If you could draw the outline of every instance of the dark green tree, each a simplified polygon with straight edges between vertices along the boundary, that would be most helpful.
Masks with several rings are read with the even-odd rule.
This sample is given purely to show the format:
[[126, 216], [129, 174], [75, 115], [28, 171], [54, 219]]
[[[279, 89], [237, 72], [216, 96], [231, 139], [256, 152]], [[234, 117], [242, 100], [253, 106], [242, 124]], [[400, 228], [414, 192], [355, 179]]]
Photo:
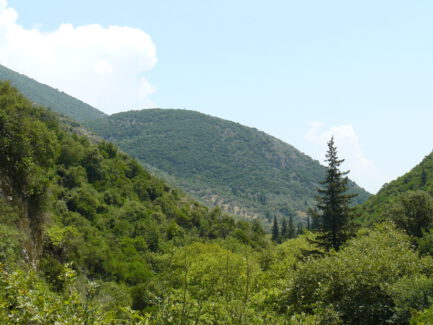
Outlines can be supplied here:
[[349, 237], [352, 231], [350, 201], [357, 194], [348, 194], [348, 180], [347, 175], [349, 171], [342, 172], [339, 167], [343, 163], [344, 159], [338, 159], [337, 154], [337, 149], [334, 144], [333, 136], [328, 143], [328, 150], [326, 156], [326, 160], [328, 164], [325, 180], [321, 183], [323, 187], [318, 189], [319, 195], [317, 207], [321, 221], [319, 227], [320, 233], [317, 237], [317, 244], [322, 247], [328, 250], [332, 248], [338, 250], [341, 246]]
[[433, 225], [433, 199], [429, 193], [421, 190], [416, 191], [410, 191], [402, 194], [398, 202], [391, 207], [389, 213], [391, 220], [393, 220], [398, 227], [406, 231], [409, 235], [420, 238], [425, 231], [429, 231]]
[[279, 228], [276, 216], [274, 216], [274, 218], [272, 230], [272, 241], [277, 242], [280, 240], [280, 235]]
[[281, 231], [281, 239], [284, 240], [288, 238], [289, 238], [288, 227], [287, 222], [288, 221], [284, 218], [282, 222]]
[[289, 220], [288, 231], [288, 238], [295, 238], [295, 229], [293, 221], [293, 218], [290, 214]]

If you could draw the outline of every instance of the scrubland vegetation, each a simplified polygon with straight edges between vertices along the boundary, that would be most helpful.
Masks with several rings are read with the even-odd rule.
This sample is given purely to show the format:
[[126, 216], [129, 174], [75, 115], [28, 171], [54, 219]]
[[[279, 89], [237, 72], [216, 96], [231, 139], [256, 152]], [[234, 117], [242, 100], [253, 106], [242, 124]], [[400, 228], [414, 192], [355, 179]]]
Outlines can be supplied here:
[[217, 208], [209, 209], [151, 174], [112, 144], [104, 141], [94, 142], [74, 132], [75, 124], [29, 102], [6, 82], [0, 85], [0, 323], [5, 324], [426, 324], [433, 323], [433, 238], [430, 231], [433, 226], [433, 200], [429, 191], [433, 181], [428, 166], [412, 171], [417, 175], [409, 183], [411, 187], [395, 194], [390, 202], [373, 198], [362, 206], [352, 210], [346, 191], [347, 182], [335, 154], [333, 166], [330, 160], [314, 216], [314, 226], [304, 228], [295, 238], [279, 237], [272, 239], [259, 222], [247, 222], [232, 218]]

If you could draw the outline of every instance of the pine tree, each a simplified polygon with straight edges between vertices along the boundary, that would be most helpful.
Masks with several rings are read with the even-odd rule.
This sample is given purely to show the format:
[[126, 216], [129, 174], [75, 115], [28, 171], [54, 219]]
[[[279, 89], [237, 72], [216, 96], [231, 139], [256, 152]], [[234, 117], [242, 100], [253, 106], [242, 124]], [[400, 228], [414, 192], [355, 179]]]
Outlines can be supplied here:
[[348, 180], [347, 175], [350, 171], [342, 172], [339, 168], [344, 159], [339, 160], [337, 156], [337, 150], [334, 144], [333, 136], [328, 143], [328, 150], [326, 156], [326, 160], [328, 163], [328, 167], [325, 179], [322, 183], [323, 188], [318, 189], [319, 195], [319, 202], [316, 207], [319, 211], [320, 221], [319, 229], [321, 232], [317, 237], [317, 244], [327, 250], [332, 248], [338, 250], [341, 246], [348, 238], [351, 232], [351, 215], [350, 200], [357, 194], [347, 194], [348, 186]]
[[293, 221], [293, 218], [290, 214], [288, 229], [288, 238], [295, 238], [295, 229]]
[[281, 239], [284, 240], [288, 238], [289, 238], [288, 228], [287, 224], [287, 220], [284, 218], [282, 222], [281, 233]]
[[272, 231], [272, 241], [277, 242], [279, 242], [280, 239], [279, 228], [276, 216], [274, 216], [274, 219]]

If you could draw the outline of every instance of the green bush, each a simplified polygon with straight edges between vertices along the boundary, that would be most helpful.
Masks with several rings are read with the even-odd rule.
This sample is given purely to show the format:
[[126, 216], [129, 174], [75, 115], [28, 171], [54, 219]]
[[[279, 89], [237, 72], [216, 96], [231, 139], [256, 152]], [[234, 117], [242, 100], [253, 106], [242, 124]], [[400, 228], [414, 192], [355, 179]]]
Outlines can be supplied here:
[[[294, 311], [320, 314], [330, 309], [336, 312], [344, 323], [351, 324], [376, 324], [388, 322], [395, 318], [406, 317], [410, 308], [420, 308], [420, 301], [424, 302], [430, 291], [431, 283], [429, 279], [423, 282], [417, 282], [425, 276], [429, 275], [433, 262], [431, 258], [419, 258], [416, 253], [411, 249], [410, 238], [396, 230], [390, 224], [378, 225], [374, 230], [363, 231], [338, 252], [326, 257], [318, 259], [311, 259], [300, 265], [292, 281], [289, 285], [287, 297], [283, 292], [281, 302]], [[417, 298], [410, 292], [404, 292], [398, 288], [410, 282], [419, 283]], [[412, 297], [413, 303], [407, 302], [408, 297]]]

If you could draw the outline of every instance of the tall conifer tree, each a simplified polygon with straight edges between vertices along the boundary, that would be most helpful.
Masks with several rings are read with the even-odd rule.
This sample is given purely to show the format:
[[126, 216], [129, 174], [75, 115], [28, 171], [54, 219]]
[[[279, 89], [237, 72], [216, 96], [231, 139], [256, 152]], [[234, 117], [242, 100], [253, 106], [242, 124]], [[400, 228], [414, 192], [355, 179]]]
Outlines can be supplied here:
[[339, 168], [344, 159], [339, 160], [337, 156], [337, 149], [334, 144], [333, 136], [328, 143], [328, 150], [326, 156], [326, 160], [328, 164], [325, 180], [321, 184], [324, 186], [318, 190], [319, 194], [319, 201], [317, 207], [321, 221], [319, 227], [320, 233], [317, 237], [317, 244], [322, 247], [328, 250], [332, 248], [338, 250], [351, 234], [351, 215], [350, 200], [357, 194], [347, 194], [348, 186], [348, 180], [347, 175], [350, 171], [342, 172]]
[[295, 227], [293, 222], [293, 218], [292, 215], [290, 215], [288, 229], [288, 237], [291, 238], [295, 238]]
[[287, 224], [287, 220], [284, 218], [282, 222], [281, 231], [281, 239], [284, 240], [288, 238], [289, 238], [288, 228]]
[[279, 227], [278, 224], [276, 216], [274, 216], [273, 226], [272, 231], [272, 239], [274, 242], [278, 242], [280, 239]]

